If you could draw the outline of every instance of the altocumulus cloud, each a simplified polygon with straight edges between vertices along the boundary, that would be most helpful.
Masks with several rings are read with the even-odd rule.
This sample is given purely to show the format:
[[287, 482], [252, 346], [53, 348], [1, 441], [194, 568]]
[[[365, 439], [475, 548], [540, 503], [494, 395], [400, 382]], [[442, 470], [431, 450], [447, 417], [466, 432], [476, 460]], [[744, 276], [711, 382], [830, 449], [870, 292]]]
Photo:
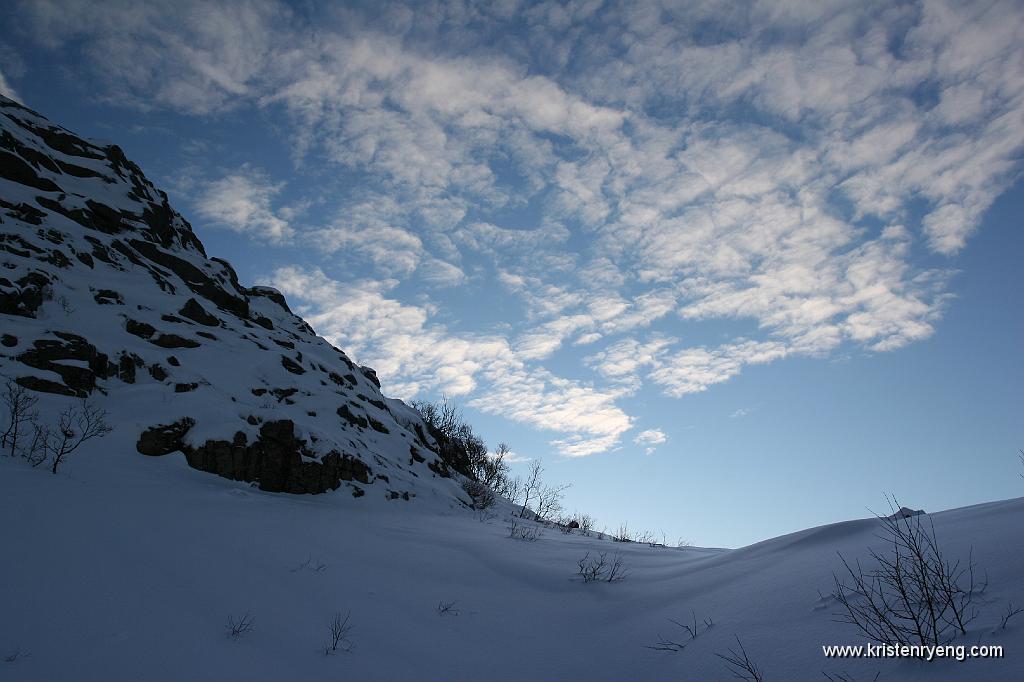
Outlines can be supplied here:
[[[465, 396], [471, 405], [562, 434], [552, 442], [566, 455], [585, 455], [614, 448], [635, 421], [618, 404], [648, 384], [670, 397], [705, 391], [752, 366], [799, 355], [825, 356], [845, 345], [878, 353], [898, 349], [932, 335], [947, 301], [956, 259], [987, 209], [1015, 176], [1024, 138], [1024, 10], [1018, 2], [917, 2], [603, 3], [381, 3], [371, 14], [344, 7], [303, 13], [269, 0], [249, 3], [110, 3], [102, 14], [83, 2], [31, 2], [18, 15], [47, 48], [78, 51], [111, 101], [201, 115], [263, 109], [284, 113], [296, 164], [320, 164], [359, 180], [361, 192], [334, 200], [321, 221], [297, 228], [278, 204], [282, 178], [248, 169], [211, 179], [195, 206], [206, 219], [260, 238], [315, 243], [319, 257], [278, 271], [271, 280], [303, 303], [316, 328], [378, 369], [403, 396], [436, 389]], [[458, 301], [451, 285], [470, 283], [516, 299], [520, 312], [502, 330], [454, 330], [437, 313]], [[687, 344], [686, 324], [712, 320], [752, 320], [753, 331], [709, 345]], [[372, 270], [357, 278], [331, 279], [330, 259], [343, 252], [358, 254]], [[573, 378], [562, 351], [583, 346], [592, 380]], [[411, 298], [402, 284], [417, 281], [430, 300]], [[637, 445], [655, 446], [651, 429]]]

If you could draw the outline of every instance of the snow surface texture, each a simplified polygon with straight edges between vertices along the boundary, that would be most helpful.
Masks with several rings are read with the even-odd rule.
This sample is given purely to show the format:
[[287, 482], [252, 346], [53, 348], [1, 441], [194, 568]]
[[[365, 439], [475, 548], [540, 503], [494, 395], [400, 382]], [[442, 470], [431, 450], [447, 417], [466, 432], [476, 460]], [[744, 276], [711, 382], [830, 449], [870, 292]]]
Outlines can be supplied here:
[[[90, 396], [113, 416], [127, 458], [146, 429], [178, 423], [186, 433], [138, 442], [138, 451], [157, 456], [185, 448], [192, 466], [237, 479], [255, 481], [264, 489], [291, 492], [321, 492], [343, 485], [356, 495], [371, 494], [404, 501], [425, 493], [455, 501], [461, 494], [416, 413], [399, 401], [383, 397], [374, 370], [357, 366], [289, 311], [283, 295], [268, 287], [243, 288], [228, 263], [208, 257], [189, 225], [117, 147], [89, 143], [10, 100], [0, 96], [0, 319], [3, 323], [0, 374], [48, 396], [45, 404], [57, 409], [59, 396]], [[245, 450], [263, 439], [259, 453]]]
[[[966, 560], [971, 549], [990, 586], [975, 599], [981, 613], [960, 643], [1002, 644], [1005, 659], [964, 661], [826, 660], [821, 645], [863, 643], [854, 627], [836, 621], [832, 574], [842, 568], [837, 551], [853, 562], [873, 547], [884, 550], [878, 519], [852, 521], [795, 533], [737, 550], [656, 547], [546, 529], [534, 543], [509, 537], [510, 505], [500, 502], [490, 517], [467, 512], [413, 411], [381, 395], [371, 371], [356, 367], [291, 314], [275, 291], [240, 287], [227, 264], [207, 258], [188, 225], [116, 148], [88, 144], [7, 100], [0, 100], [0, 192], [2, 373], [40, 392], [43, 421], [85, 394], [111, 413], [112, 434], [84, 445], [55, 476], [18, 458], [0, 457], [0, 509], [4, 547], [0, 564], [0, 679], [40, 680], [731, 680], [721, 658], [738, 637], [767, 680], [873, 680], [1024, 680], [1024, 615], [999, 628], [1007, 604], [1024, 605], [1024, 498], [929, 515], [946, 556]], [[249, 444], [261, 438], [264, 425], [291, 421], [303, 464], [315, 464], [334, 451], [364, 462], [371, 472], [323, 496], [261, 491], [267, 481], [230, 480], [194, 469], [196, 452], [212, 439], [232, 448], [238, 431]], [[136, 452], [144, 429], [186, 417], [195, 420], [175, 452], [149, 458]], [[583, 583], [576, 564], [586, 553], [620, 553], [628, 573], [623, 581]], [[350, 626], [333, 651], [330, 624], [339, 613]], [[652, 650], [661, 637], [687, 644], [678, 653]], [[695, 615], [700, 635], [692, 640], [669, 618], [688, 624]], [[228, 623], [251, 622], [251, 629], [230, 637]], [[162, 451], [179, 443], [160, 441], [142, 447]]]
[[[833, 571], [842, 569], [836, 552], [862, 559], [868, 546], [882, 547], [877, 519], [853, 521], [795, 533], [738, 550], [656, 548], [546, 530], [535, 543], [509, 538], [504, 515], [482, 523], [466, 512], [391, 503], [378, 496], [355, 499], [343, 494], [300, 496], [265, 492], [188, 468], [181, 453], [150, 461], [125, 455], [128, 443], [111, 443], [80, 454], [69, 476], [55, 475], [0, 457], [0, 518], [4, 519], [4, 559], [0, 564], [0, 657], [20, 650], [29, 656], [8, 664], [0, 660], [0, 679], [27, 680], [591, 680], [731, 680], [717, 653], [725, 653], [737, 634], [768, 680], [823, 680], [822, 672], [849, 674], [854, 680], [921, 680], [1024, 680], [1024, 616], [997, 630], [1006, 603], [1024, 604], [1024, 563], [1020, 550], [1024, 499], [932, 514], [940, 541], [948, 555], [966, 558], [970, 547], [991, 581], [965, 642], [1004, 645], [1007, 655], [998, 661], [826, 660], [820, 645], [863, 643], [851, 626], [835, 622], [836, 604], [830, 598]], [[622, 582], [583, 584], [575, 562], [587, 553], [622, 551], [629, 573]], [[661, 636], [685, 643], [689, 637], [667, 619], [689, 622], [692, 613], [715, 624], [676, 654], [649, 650]], [[347, 650], [324, 656], [331, 619], [351, 613]], [[225, 630], [229, 617], [253, 617], [253, 630], [233, 640]], [[439, 614], [439, 604], [455, 601], [447, 615]]]

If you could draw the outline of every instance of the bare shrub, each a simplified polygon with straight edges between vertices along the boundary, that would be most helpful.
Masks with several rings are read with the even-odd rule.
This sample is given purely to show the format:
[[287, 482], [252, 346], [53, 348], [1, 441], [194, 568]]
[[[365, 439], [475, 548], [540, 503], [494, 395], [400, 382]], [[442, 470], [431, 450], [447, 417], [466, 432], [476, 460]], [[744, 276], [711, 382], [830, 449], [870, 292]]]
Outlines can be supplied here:
[[966, 632], [966, 626], [978, 615], [972, 604], [975, 594], [983, 591], [987, 583], [976, 583], [974, 558], [970, 553], [966, 562], [947, 560], [939, 547], [932, 522], [925, 523], [921, 514], [905, 514], [894, 498], [889, 502], [894, 514], [880, 518], [884, 532], [879, 537], [890, 545], [888, 552], [868, 551], [876, 567], [864, 569], [859, 562], [852, 565], [839, 555], [850, 583], [844, 583], [835, 573], [835, 598], [844, 610], [836, 615], [837, 621], [855, 625], [867, 638], [886, 644], [938, 645]]
[[691, 611], [692, 619], [690, 623], [683, 623], [674, 619], [667, 619], [672, 623], [680, 628], [684, 632], [686, 636], [681, 638], [683, 641], [672, 640], [664, 637], [659, 633], [658, 635], [659, 639], [656, 643], [645, 647], [653, 650], [673, 652], [678, 652], [683, 651], [690, 642], [711, 628], [714, 624], [712, 618], [706, 618], [699, 624], [695, 612]]
[[352, 643], [349, 636], [354, 626], [350, 623], [350, 610], [343, 618], [339, 610], [333, 617], [328, 627], [330, 634], [330, 639], [324, 643], [323, 649], [326, 656], [335, 653], [340, 650], [345, 651], [350, 651], [352, 647]]
[[9, 663], [13, 663], [19, 660], [22, 660], [32, 655], [28, 652], [23, 652], [19, 646], [12, 652], [3, 656], [4, 662]]
[[229, 616], [225, 627], [230, 638], [237, 640], [242, 636], [251, 632], [254, 630], [255, 618], [248, 612], [238, 618], [232, 615]]
[[34, 409], [39, 400], [29, 390], [13, 381], [6, 379], [3, 391], [0, 396], [7, 418], [8, 426], [0, 438], [0, 448], [9, 449], [10, 455], [15, 456], [18, 452], [19, 441], [29, 430], [38, 417], [38, 412]]
[[1010, 619], [1016, 615], [1024, 612], [1024, 608], [1014, 608], [1012, 603], [1008, 603], [1006, 612], [1002, 617], [1000, 626], [997, 628], [1000, 630], [1005, 630]]
[[730, 647], [727, 654], [716, 653], [715, 655], [724, 661], [727, 669], [737, 678], [751, 682], [763, 682], [764, 678], [762, 672], [749, 657], [738, 636], [735, 636], [737, 643], [738, 651]]
[[677, 539], [676, 547], [680, 549], [685, 549], [691, 547], [692, 543], [684, 538], [681, 537]]
[[532, 542], [537, 540], [542, 536], [543, 532], [541, 528], [535, 525], [531, 525], [523, 522], [513, 517], [508, 528], [510, 538]]
[[573, 518], [578, 524], [580, 533], [588, 536], [594, 527], [594, 520], [591, 516], [584, 514], [580, 514], [574, 514]]
[[56, 474], [60, 465], [84, 443], [95, 438], [103, 437], [113, 429], [106, 421], [108, 412], [95, 407], [87, 398], [83, 398], [78, 404], [67, 408], [59, 415], [56, 429], [40, 425], [35, 434], [52, 463], [52, 473]]
[[443, 600], [438, 602], [437, 611], [438, 615], [443, 616], [447, 615], [454, 616], [458, 616], [461, 610], [454, 608], [454, 607], [457, 602], [456, 600], [446, 601]]
[[583, 579], [584, 583], [599, 582], [618, 582], [624, 580], [628, 574], [623, 555], [618, 551], [609, 557], [607, 552], [602, 552], [593, 557], [588, 551], [577, 563], [578, 567], [578, 573]]
[[497, 495], [492, 489], [482, 482], [470, 479], [466, 479], [462, 484], [463, 489], [471, 499], [473, 509], [480, 511], [489, 509], [494, 505], [497, 499]]

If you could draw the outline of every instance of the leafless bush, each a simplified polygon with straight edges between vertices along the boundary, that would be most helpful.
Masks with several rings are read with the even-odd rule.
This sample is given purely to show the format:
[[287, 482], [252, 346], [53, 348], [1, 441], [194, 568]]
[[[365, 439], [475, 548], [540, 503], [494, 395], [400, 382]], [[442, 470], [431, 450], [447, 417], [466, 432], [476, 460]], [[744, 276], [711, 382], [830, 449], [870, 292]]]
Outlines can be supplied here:
[[313, 560], [310, 554], [306, 560], [290, 570], [294, 573], [305, 570], [316, 573], [322, 572], [327, 569], [328, 565], [318, 560]]
[[447, 615], [456, 616], [460, 614], [460, 610], [455, 608], [454, 607], [457, 602], [456, 600], [446, 601], [443, 600], [438, 603], [437, 610], [438, 615], [443, 616]]
[[594, 525], [594, 519], [590, 516], [586, 514], [580, 514], [574, 514], [573, 518], [578, 524], [580, 533], [588, 536], [593, 529]]
[[684, 538], [680, 537], [677, 541], [676, 546], [677, 548], [682, 549], [688, 548], [692, 546], [692, 543]]
[[13, 381], [6, 379], [3, 391], [0, 396], [7, 418], [8, 426], [0, 438], [0, 448], [8, 448], [11, 456], [18, 454], [20, 438], [27, 432], [38, 417], [38, 412], [34, 409], [39, 400], [29, 390]]
[[[850, 584], [845, 583], [835, 574], [835, 598], [844, 610], [836, 615], [837, 621], [855, 625], [867, 638], [886, 644], [908, 644], [937, 645], [966, 632], [966, 626], [978, 615], [972, 604], [975, 594], [985, 591], [986, 582], [976, 583], [974, 556], [969, 555], [966, 564], [946, 559], [937, 542], [933, 523], [921, 521], [923, 514], [906, 514], [901, 511], [879, 518], [883, 525], [883, 534], [878, 536], [890, 545], [888, 553], [870, 550], [870, 555], [876, 567], [867, 570], [858, 563], [852, 565], [840, 554]], [[889, 503], [893, 510], [901, 509], [894, 498]]]
[[350, 623], [350, 610], [343, 618], [339, 610], [334, 616], [329, 624], [330, 640], [324, 643], [323, 649], [326, 656], [337, 652], [339, 649], [343, 651], [350, 651], [352, 647], [352, 643], [349, 636], [354, 626]]
[[541, 528], [537, 526], [525, 523], [515, 518], [513, 518], [508, 528], [510, 538], [532, 542], [540, 538], [543, 532]]
[[90, 440], [107, 435], [113, 428], [106, 422], [107, 412], [97, 408], [85, 397], [76, 405], [68, 407], [59, 415], [56, 429], [41, 425], [37, 428], [35, 436], [41, 443], [43, 449], [52, 462], [52, 473], [56, 474], [60, 465], [84, 443]]
[[237, 619], [232, 615], [229, 616], [226, 626], [225, 626], [229, 637], [236, 640], [245, 634], [251, 633], [254, 629], [255, 620], [248, 611], [244, 615]]
[[490, 508], [495, 504], [497, 497], [496, 493], [492, 489], [482, 482], [470, 479], [466, 479], [462, 484], [463, 489], [471, 499], [473, 509], [478, 510], [486, 510]]
[[683, 623], [674, 619], [667, 619], [672, 623], [679, 627], [688, 635], [681, 641], [672, 640], [664, 637], [659, 633], [658, 635], [659, 639], [655, 644], [646, 646], [646, 648], [659, 651], [678, 652], [683, 651], [690, 642], [711, 628], [714, 624], [712, 618], [706, 618], [699, 624], [695, 612], [691, 611], [692, 620], [691, 623]]
[[519, 517], [525, 519], [529, 514], [535, 518], [549, 522], [554, 521], [562, 511], [562, 501], [565, 491], [572, 485], [564, 484], [549, 486], [544, 483], [542, 478], [544, 470], [541, 460], [536, 460], [530, 463], [529, 471], [524, 479], [512, 479], [507, 482], [506, 490], [508, 498], [520, 506]]
[[1024, 612], [1024, 608], [1014, 608], [1012, 603], [1008, 603], [1006, 613], [1002, 617], [1001, 623], [998, 629], [1002, 630], [1006, 628], [1010, 619], [1016, 615]]
[[629, 530], [628, 523], [620, 524], [618, 531], [612, 535], [612, 540], [618, 542], [633, 542], [633, 533]]
[[716, 653], [715, 655], [724, 661], [727, 669], [737, 678], [751, 682], [763, 682], [764, 678], [762, 672], [749, 657], [738, 636], [735, 636], [737, 643], [738, 651], [730, 647], [727, 654]]
[[9, 663], [13, 663], [19, 660], [24, 659], [30, 656], [30, 653], [22, 651], [20, 647], [18, 647], [12, 652], [3, 656], [4, 662]]
[[616, 552], [609, 559], [608, 552], [601, 552], [595, 557], [591, 557], [590, 551], [577, 561], [578, 573], [583, 579], [584, 583], [599, 582], [618, 582], [623, 580], [628, 576], [628, 571], [625, 565], [624, 558], [620, 552]]
[[36, 421], [31, 422], [32, 436], [26, 447], [22, 448], [22, 457], [34, 468], [44, 463], [48, 459], [47, 440], [50, 432], [49, 428], [40, 424]]

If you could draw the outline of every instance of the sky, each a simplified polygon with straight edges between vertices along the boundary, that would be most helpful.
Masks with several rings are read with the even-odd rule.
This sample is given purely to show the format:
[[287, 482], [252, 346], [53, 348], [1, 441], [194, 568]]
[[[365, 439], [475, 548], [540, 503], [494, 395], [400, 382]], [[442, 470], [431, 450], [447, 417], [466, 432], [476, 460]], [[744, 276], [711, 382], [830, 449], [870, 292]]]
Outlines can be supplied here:
[[0, 89], [75, 132], [121, 145], [190, 221], [210, 254], [231, 260], [243, 282], [276, 286], [319, 333], [379, 373], [386, 394], [406, 399], [451, 398], [490, 446], [508, 442], [516, 471], [541, 458], [550, 482], [572, 483], [565, 504], [616, 530], [620, 524], [708, 546], [739, 546], [791, 531], [884, 510], [886, 492], [911, 507], [936, 510], [1024, 494], [1017, 449], [1024, 446], [1023, 305], [1024, 6], [1017, 2], [518, 2], [219, 3], [67, 2], [41, 0], [16, 4], [0, 29]]

